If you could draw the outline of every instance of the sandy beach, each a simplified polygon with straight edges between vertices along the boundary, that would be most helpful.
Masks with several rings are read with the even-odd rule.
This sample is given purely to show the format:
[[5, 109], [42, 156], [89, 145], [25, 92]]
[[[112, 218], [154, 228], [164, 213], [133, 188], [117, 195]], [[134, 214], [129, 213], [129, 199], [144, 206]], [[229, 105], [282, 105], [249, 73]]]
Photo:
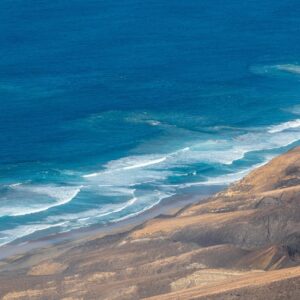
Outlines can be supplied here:
[[121, 232], [120, 228], [110, 229], [108, 233], [91, 232], [81, 236], [77, 233], [67, 240], [45, 245], [2, 259], [0, 267], [0, 296], [4, 299], [166, 299], [267, 299], [299, 299], [300, 272], [299, 259], [299, 229], [300, 157], [300, 148], [296, 148], [252, 172], [243, 179], [221, 192], [183, 208], [166, 206], [166, 213], [138, 224], [128, 223]]
[[17, 240], [1, 247], [0, 258], [2, 260], [10, 256], [23, 253], [27, 253], [33, 250], [46, 247], [50, 247], [54, 245], [58, 245], [92, 237], [105, 237], [103, 236], [118, 234], [126, 232], [142, 224], [148, 220], [161, 216], [174, 216], [181, 210], [204, 199], [206, 199], [224, 188], [225, 185], [217, 185], [213, 186], [202, 187], [200, 192], [194, 191], [190, 191], [184, 195], [175, 195], [169, 198], [163, 200], [157, 205], [152, 208], [132, 217], [126, 218], [124, 220], [102, 226], [100, 225], [95, 225], [70, 231], [63, 233], [57, 233], [46, 235], [33, 234]]
[[300, 1], [237, 1], [125, 0], [107, 1], [84, 0], [68, 1], [1, 0], [0, 6], [0, 300], [188, 300], [192, 299], [225, 300], [300, 300]]

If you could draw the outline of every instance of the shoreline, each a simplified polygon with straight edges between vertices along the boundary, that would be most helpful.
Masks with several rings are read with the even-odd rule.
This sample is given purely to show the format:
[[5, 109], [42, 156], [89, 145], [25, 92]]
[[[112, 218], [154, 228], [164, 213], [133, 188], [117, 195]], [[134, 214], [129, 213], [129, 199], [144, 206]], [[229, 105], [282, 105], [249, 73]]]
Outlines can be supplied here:
[[70, 243], [70, 244], [83, 242], [90, 239], [100, 238], [117, 235], [128, 232], [148, 221], [149, 221], [158, 217], [173, 217], [179, 212], [194, 204], [197, 204], [221, 191], [229, 186], [225, 184], [219, 185], [215, 185], [203, 186], [192, 189], [191, 188], [182, 194], [177, 194], [164, 199], [158, 204], [151, 208], [134, 216], [112, 223], [102, 225], [100, 224], [93, 224], [89, 226], [71, 230], [66, 232], [52, 233], [40, 236], [42, 231], [38, 231], [24, 237], [19, 238], [0, 247], [0, 262], [11, 257], [22, 255], [28, 255], [32, 252], [51, 247], [61, 246], [63, 247]]
[[103, 228], [97, 227], [41, 239], [36, 243], [25, 243], [19, 255], [12, 253], [0, 262], [0, 298], [7, 299], [78, 299], [103, 299], [116, 300], [151, 299], [155, 300], [166, 299], [222, 299], [232, 300], [237, 292], [240, 299], [264, 299], [268, 296], [275, 299], [279, 293], [286, 299], [299, 299], [300, 271], [299, 207], [300, 179], [300, 146], [275, 158], [265, 165], [255, 169], [242, 179], [226, 188], [211, 186], [199, 197], [199, 191], [167, 199], [146, 214]]

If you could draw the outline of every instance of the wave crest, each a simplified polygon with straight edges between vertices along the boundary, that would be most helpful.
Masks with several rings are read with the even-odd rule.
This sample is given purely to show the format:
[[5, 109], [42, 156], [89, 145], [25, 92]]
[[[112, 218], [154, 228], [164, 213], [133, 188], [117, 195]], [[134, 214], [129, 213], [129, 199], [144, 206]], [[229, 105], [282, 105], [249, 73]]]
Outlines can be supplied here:
[[10, 190], [8, 196], [4, 195], [0, 197], [1, 200], [0, 217], [7, 216], [21, 216], [38, 213], [45, 211], [51, 208], [69, 203], [73, 199], [80, 193], [82, 186], [78, 187], [63, 187], [51, 185], [44, 185], [40, 186], [36, 185], [30, 185], [16, 184], [10, 186]]
[[276, 125], [270, 126], [268, 132], [271, 133], [276, 133], [281, 132], [286, 130], [291, 129], [299, 128], [300, 126], [300, 119], [295, 119], [297, 120], [294, 120], [286, 122]]

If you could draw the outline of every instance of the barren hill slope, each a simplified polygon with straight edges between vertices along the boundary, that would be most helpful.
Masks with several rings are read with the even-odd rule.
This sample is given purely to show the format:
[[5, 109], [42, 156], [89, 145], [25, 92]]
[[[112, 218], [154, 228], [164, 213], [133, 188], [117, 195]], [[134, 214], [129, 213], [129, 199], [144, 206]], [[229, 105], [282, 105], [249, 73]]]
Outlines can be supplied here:
[[198, 204], [190, 206], [171, 217], [162, 217], [151, 220], [127, 233], [100, 238], [96, 237], [37, 251], [30, 254], [9, 258], [0, 265], [0, 295], [4, 299], [139, 299], [151, 297], [155, 299], [300, 299], [300, 147], [274, 159], [266, 165], [255, 170], [239, 182], [211, 198]]

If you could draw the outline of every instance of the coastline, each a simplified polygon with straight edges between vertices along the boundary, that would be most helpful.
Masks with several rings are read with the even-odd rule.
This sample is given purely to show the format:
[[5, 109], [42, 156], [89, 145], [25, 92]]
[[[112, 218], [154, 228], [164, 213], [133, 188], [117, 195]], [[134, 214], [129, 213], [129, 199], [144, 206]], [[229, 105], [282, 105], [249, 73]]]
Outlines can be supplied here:
[[66, 232], [49, 234], [43, 235], [39, 237], [39, 232], [17, 239], [12, 242], [0, 247], [0, 264], [1, 261], [16, 255], [27, 255], [31, 253], [46, 248], [60, 246], [64, 247], [65, 245], [92, 239], [106, 237], [104, 236], [116, 235], [128, 232], [148, 221], [160, 217], [174, 217], [177, 213], [191, 205], [196, 204], [207, 199], [224, 189], [228, 185], [222, 184], [216, 185], [201, 186], [201, 192], [197, 191], [190, 191], [181, 195], [174, 195], [168, 198], [163, 199], [160, 203], [149, 209], [136, 215], [117, 222], [103, 225], [96, 224], [86, 227], [71, 230]]
[[220, 191], [202, 200], [196, 197], [171, 201], [156, 208], [151, 219], [149, 213], [143, 218], [132, 220], [122, 227], [108, 228], [106, 232], [100, 230], [68, 233], [69, 239], [48, 240], [37, 248], [3, 258], [0, 263], [0, 297], [6, 300], [21, 299], [102, 299], [116, 300], [161, 299], [199, 299], [232, 300], [237, 298], [249, 300], [276, 299], [299, 299], [300, 295], [300, 217], [299, 197], [300, 193], [300, 147], [296, 147], [256, 169], [239, 181]]
[[0, 300], [300, 300], [300, 34], [300, 1], [230, 1], [226, 2], [202, 1], [14, 1], [3, 0], [0, 4], [1, 25], [0, 92]]

